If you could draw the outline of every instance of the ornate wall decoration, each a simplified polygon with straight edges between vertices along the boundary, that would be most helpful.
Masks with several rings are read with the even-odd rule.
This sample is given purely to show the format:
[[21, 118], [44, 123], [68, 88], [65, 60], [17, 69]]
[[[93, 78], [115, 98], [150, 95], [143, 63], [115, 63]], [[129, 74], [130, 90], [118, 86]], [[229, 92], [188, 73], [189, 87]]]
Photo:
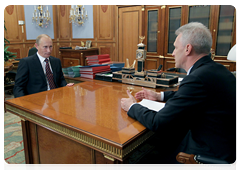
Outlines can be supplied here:
[[65, 5], [60, 5], [60, 12], [62, 17], [66, 16], [65, 15]]
[[107, 11], [108, 7], [108, 5], [101, 5], [101, 8], [104, 13]]
[[111, 54], [111, 50], [110, 47], [100, 47], [101, 54]]
[[13, 14], [14, 9], [14, 5], [10, 5], [5, 8], [8, 14], [11, 15]]

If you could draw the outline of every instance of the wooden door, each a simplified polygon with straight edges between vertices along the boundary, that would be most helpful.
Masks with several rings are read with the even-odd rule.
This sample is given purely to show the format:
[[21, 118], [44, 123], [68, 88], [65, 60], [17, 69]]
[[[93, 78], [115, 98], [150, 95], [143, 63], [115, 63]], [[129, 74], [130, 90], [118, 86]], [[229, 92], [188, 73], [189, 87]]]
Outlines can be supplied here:
[[[127, 57], [129, 59], [129, 63], [131, 66], [133, 62], [136, 58], [136, 54], [137, 46], [140, 42], [139, 40], [139, 36], [141, 36], [142, 32], [142, 10], [141, 6], [135, 6], [133, 7], [120, 7], [119, 10], [118, 26], [119, 36], [119, 55], [119, 61], [126, 62]], [[135, 65], [135, 68], [137, 68], [137, 65]]]
[[5, 31], [4, 29], [4, 37], [12, 44], [6, 43], [6, 46], [9, 46], [8, 50], [14, 53], [18, 53], [16, 55], [18, 59], [22, 58], [23, 56], [26, 57], [28, 49], [23, 45], [22, 44], [26, 39], [26, 34], [25, 24], [21, 25], [19, 25], [19, 21], [25, 21], [24, 18], [24, 9], [23, 5], [9, 5], [5, 7], [4, 14], [4, 24], [7, 30]]

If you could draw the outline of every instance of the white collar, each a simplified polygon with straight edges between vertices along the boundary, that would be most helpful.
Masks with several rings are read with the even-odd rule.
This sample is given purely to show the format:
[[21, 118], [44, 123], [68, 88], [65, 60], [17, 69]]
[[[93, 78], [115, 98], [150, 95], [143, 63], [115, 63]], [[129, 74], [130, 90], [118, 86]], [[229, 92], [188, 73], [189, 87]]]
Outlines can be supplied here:
[[187, 75], [189, 75], [191, 70], [193, 66], [191, 66], [187, 72]]
[[[37, 55], [41, 63], [43, 63], [46, 58], [42, 57], [37, 51]], [[47, 58], [48, 60], [50, 59], [48, 58]]]

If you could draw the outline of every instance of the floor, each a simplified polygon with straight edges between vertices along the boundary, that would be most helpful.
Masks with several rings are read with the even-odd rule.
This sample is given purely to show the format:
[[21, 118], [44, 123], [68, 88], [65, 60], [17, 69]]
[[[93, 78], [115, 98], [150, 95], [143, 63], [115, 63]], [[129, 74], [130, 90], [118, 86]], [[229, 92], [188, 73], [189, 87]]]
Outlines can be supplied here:
[[[9, 164], [23, 164], [25, 163], [25, 159], [23, 143], [22, 131], [21, 124], [21, 119], [17, 116], [9, 112], [5, 112], [4, 115], [4, 160]], [[5, 92], [5, 100], [8, 100], [14, 98], [11, 91], [7, 90]]]

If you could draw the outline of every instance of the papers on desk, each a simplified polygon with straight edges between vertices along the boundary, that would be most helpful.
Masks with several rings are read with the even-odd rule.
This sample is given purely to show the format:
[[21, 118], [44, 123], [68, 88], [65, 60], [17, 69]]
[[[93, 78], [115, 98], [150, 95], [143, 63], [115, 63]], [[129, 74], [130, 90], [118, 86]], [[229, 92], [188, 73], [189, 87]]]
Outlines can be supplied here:
[[79, 72], [80, 68], [78, 68], [83, 66], [79, 65], [77, 66], [71, 66], [66, 68], [62, 68], [62, 69], [64, 76], [73, 77], [80, 77], [80, 73]]
[[146, 99], [143, 99], [142, 101], [137, 104], [141, 104], [141, 105], [146, 107], [151, 110], [158, 111], [162, 109], [165, 105], [165, 103], [161, 102], [154, 101]]
[[184, 78], [180, 77], [178, 79], [178, 83], [174, 85], [176, 86], [179, 86], [181, 82]]
[[179, 77], [178, 80], [180, 82], [184, 79], [181, 77]]

